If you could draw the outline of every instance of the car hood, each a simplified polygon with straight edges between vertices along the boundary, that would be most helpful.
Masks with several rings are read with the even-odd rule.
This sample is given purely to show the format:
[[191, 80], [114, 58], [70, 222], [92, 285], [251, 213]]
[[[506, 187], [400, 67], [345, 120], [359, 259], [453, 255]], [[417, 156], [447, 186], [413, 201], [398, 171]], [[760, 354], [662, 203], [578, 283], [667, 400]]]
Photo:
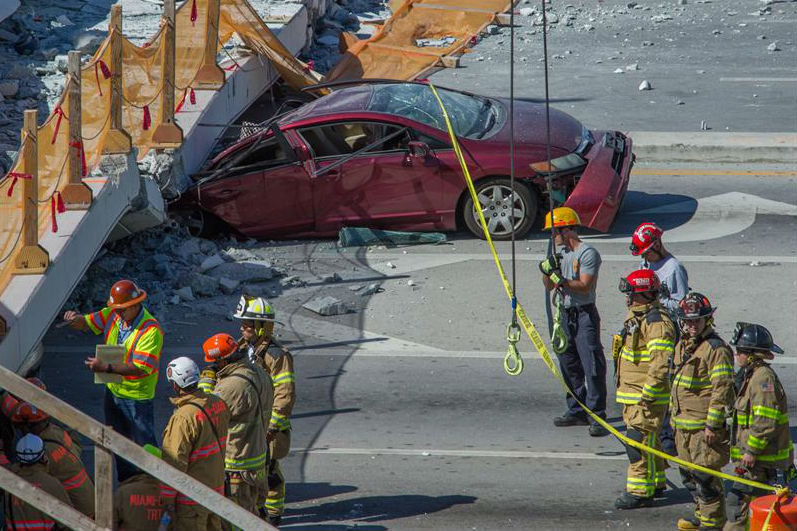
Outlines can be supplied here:
[[[526, 146], [531, 145], [545, 146], [547, 141], [545, 111], [545, 104], [515, 100], [515, 121], [514, 125], [515, 133], [515, 141]], [[571, 153], [577, 148], [580, 142], [583, 129], [581, 122], [564, 112], [550, 108], [551, 146]], [[504, 98], [492, 98], [504, 107], [506, 118], [502, 127], [497, 133], [483, 140], [489, 142], [508, 143], [510, 139], [509, 110], [509, 100]]]

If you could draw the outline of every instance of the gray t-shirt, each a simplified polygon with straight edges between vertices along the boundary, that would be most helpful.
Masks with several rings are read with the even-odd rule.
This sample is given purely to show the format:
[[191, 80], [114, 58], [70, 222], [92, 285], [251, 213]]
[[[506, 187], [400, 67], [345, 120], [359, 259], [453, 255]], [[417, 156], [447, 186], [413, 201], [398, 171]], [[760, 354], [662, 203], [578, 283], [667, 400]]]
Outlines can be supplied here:
[[673, 318], [677, 318], [678, 303], [684, 298], [689, 289], [687, 272], [682, 264], [673, 255], [669, 254], [664, 258], [656, 262], [642, 262], [641, 267], [650, 269], [655, 272], [663, 285], [666, 285], [670, 293], [668, 298], [659, 298], [662, 304]]
[[[590, 245], [582, 242], [575, 251], [571, 251], [565, 248], [561, 249], [562, 258], [561, 263], [561, 270], [564, 278], [570, 280], [575, 280], [579, 279], [582, 273], [598, 277], [599, 269], [602, 261], [600, 255], [596, 249]], [[597, 279], [592, 285], [589, 293], [579, 293], [573, 292], [565, 287], [563, 290], [565, 296], [564, 301], [565, 307], [576, 307], [596, 302], [596, 291]]]

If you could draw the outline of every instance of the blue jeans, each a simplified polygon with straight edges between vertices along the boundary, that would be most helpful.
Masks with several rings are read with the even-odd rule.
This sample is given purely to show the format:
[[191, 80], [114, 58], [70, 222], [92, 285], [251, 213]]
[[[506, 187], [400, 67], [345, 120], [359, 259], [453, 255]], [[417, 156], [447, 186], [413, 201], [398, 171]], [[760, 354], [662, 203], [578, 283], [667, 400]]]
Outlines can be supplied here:
[[[158, 444], [154, 432], [154, 408], [152, 399], [144, 400], [136, 400], [117, 397], [106, 388], [104, 404], [104, 413], [106, 423], [119, 433], [133, 441], [141, 446], [148, 443], [157, 446]], [[138, 468], [115, 454], [118, 481], [121, 482], [139, 472]]]

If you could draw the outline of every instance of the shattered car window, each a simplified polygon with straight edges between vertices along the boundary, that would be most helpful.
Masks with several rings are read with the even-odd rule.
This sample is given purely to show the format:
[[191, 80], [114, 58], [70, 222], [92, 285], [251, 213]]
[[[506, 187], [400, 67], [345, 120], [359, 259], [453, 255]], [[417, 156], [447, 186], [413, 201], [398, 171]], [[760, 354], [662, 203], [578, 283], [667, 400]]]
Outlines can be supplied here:
[[[446, 130], [445, 122], [437, 100], [427, 85], [409, 84], [393, 84], [375, 85], [368, 109], [372, 111], [392, 114], [405, 117], [444, 131]], [[498, 107], [490, 99], [478, 97], [439, 88], [438, 93], [445, 106], [455, 132], [459, 136], [476, 139], [482, 138], [501, 122]]]
[[[375, 122], [344, 122], [300, 129], [299, 133], [311, 148], [315, 157], [320, 158], [346, 155], [359, 150], [383, 138], [390, 136], [401, 128], [391, 124]], [[374, 153], [407, 149], [407, 143], [410, 139], [409, 134], [394, 136], [369, 149], [367, 153]]]

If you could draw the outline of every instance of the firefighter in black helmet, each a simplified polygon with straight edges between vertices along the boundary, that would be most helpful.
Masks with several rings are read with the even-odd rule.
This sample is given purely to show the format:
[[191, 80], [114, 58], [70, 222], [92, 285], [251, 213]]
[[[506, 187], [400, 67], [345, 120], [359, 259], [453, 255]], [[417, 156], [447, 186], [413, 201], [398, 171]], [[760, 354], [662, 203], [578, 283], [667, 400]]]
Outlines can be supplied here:
[[[736, 348], [736, 358], [738, 365], [744, 369], [744, 375], [734, 407], [733, 432], [731, 458], [734, 462], [737, 475], [764, 483], [775, 484], [779, 471], [784, 472], [793, 466], [793, 448], [790, 436], [786, 393], [777, 375], [767, 362], [774, 359], [774, 354], [782, 354], [783, 350], [775, 344], [769, 331], [762, 325], [739, 322], [736, 326], [731, 342]], [[731, 531], [742, 531], [746, 528], [750, 502], [752, 498], [766, 493], [744, 484], [734, 483], [730, 490], [728, 502], [732, 513], [724, 529]]]

